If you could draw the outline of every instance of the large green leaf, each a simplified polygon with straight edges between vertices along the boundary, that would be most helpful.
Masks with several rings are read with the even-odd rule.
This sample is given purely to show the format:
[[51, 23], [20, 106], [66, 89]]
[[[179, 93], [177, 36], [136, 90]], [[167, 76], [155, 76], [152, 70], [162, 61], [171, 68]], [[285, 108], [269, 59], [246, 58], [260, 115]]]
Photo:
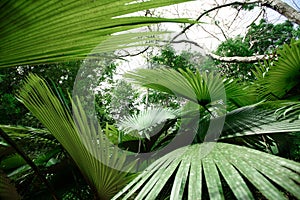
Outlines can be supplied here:
[[223, 88], [223, 80], [219, 76], [211, 74], [197, 72], [195, 73], [189, 70], [186, 71], [180, 70], [180, 72], [173, 69], [159, 68], [161, 69], [138, 69], [132, 72], [128, 72], [124, 77], [130, 78], [134, 83], [163, 92], [176, 95], [182, 97], [199, 104], [205, 106], [213, 101], [222, 99], [224, 97]]
[[24, 84], [18, 96], [20, 100], [43, 124], [54, 136], [62, 145], [71, 156], [83, 174], [91, 184], [91, 186], [97, 190], [98, 194], [101, 199], [109, 199], [132, 178], [126, 172], [120, 171], [131, 167], [125, 164], [126, 157], [118, 154], [120, 153], [113, 148], [110, 147], [104, 139], [100, 128], [88, 122], [88, 119], [79, 102], [73, 102], [73, 118], [68, 110], [55, 95], [44, 80], [34, 75], [30, 75]]
[[173, 119], [175, 118], [177, 114], [174, 110], [163, 108], [153, 108], [151, 109], [145, 110], [140, 112], [139, 114], [130, 116], [126, 116], [119, 122], [119, 126], [121, 130], [125, 131], [125, 134], [132, 134], [138, 137], [147, 137], [149, 140], [150, 138], [149, 132], [155, 127], [165, 122], [169, 119]]
[[145, 25], [162, 22], [189, 22], [185, 19], [170, 19], [146, 17], [120, 17], [123, 15], [129, 14], [137, 11], [184, 2], [189, 0], [171, 0], [167, 1], [161, 0], [142, 1], [122, 0], [66, 0], [62, 1], [58, 0], [52, 0], [48, 1], [42, 0], [5, 0], [0, 2], [0, 18], [1, 16], [0, 29], [1, 46], [0, 53], [0, 66], [4, 67], [17, 65], [56, 62], [83, 58], [110, 35], [114, 33], [127, 30]]
[[[274, 102], [270, 102], [260, 103], [236, 109], [226, 114], [226, 117], [224, 127], [222, 131], [221, 138], [226, 138], [246, 136], [253, 135], [264, 134], [279, 133], [283, 133], [300, 132], [300, 120], [298, 117], [298, 113], [289, 113], [290, 115], [286, 117], [281, 117], [276, 111], [278, 112], [285, 109], [287, 105], [291, 106], [293, 105], [295, 106], [300, 104], [296, 102], [272, 101]], [[219, 120], [217, 119], [211, 119], [214, 120]]]
[[125, 77], [129, 78], [132, 82], [146, 87], [178, 96], [199, 104], [203, 106], [206, 106], [211, 103], [217, 103], [221, 101], [231, 103], [231, 107], [239, 107], [251, 104], [256, 100], [253, 95], [251, 96], [247, 93], [247, 89], [245, 89], [232, 80], [224, 80], [218, 75], [212, 73], [208, 73], [196, 71], [196, 74], [189, 70], [185, 71], [180, 69], [177, 71], [173, 69], [161, 68], [159, 69], [138, 69], [134, 71], [126, 73]]
[[[256, 75], [258, 79], [257, 84], [258, 84], [256, 92], [260, 95], [261, 98], [274, 99], [281, 99], [285, 97], [289, 92], [299, 85], [300, 75], [300, 44], [293, 41], [290, 45], [286, 44], [280, 49], [278, 51], [279, 56], [277, 61], [274, 61], [274, 66], [272, 66], [267, 71], [267, 69], [260, 71], [256, 71]], [[291, 95], [298, 95], [298, 93]]]
[[[187, 197], [192, 200], [197, 199], [207, 199], [202, 192], [207, 187], [208, 193], [210, 199], [224, 199], [224, 195], [221, 190], [227, 185], [237, 199], [254, 199], [254, 195], [251, 188], [254, 186], [262, 195], [269, 199], [288, 199], [281, 191], [284, 190], [298, 198], [300, 197], [300, 164], [295, 162], [245, 147], [222, 143], [202, 143], [181, 148], [174, 151], [157, 160], [114, 197], [113, 199], [129, 199], [133, 197], [137, 199], [156, 199], [166, 186], [170, 183], [172, 188], [168, 191], [172, 200], [182, 199], [183, 196]], [[225, 180], [226, 184], [222, 181]]]

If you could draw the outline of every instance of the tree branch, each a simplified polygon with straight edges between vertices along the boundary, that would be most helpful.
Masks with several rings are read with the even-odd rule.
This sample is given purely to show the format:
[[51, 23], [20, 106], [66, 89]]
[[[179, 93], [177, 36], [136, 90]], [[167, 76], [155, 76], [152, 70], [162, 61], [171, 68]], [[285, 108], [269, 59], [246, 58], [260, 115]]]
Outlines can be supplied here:
[[[262, 60], [266, 60], [270, 59], [274, 57], [273, 55], [259, 55], [243, 57], [239, 56], [227, 57], [220, 56], [212, 53], [206, 53], [205, 55], [209, 57], [214, 60], [217, 60], [222, 62], [231, 63], [254, 63]], [[196, 42], [187, 40], [177, 40], [175, 41], [171, 41], [171, 43], [188, 43], [196, 46], [202, 49], [204, 48]], [[165, 41], [163, 42], [167, 42], [169, 41]]]
[[[237, 5], [249, 5], [261, 2], [259, 1], [255, 1], [251, 2], [234, 2], [230, 3], [217, 6], [210, 9], [202, 13], [196, 20], [197, 21], [199, 21], [202, 17], [215, 10], [216, 10], [226, 7]], [[186, 27], [178, 34], [174, 37], [173, 38], [171, 41], [175, 40], [177, 38], [181, 35], [183, 34], [194, 25], [196, 24], [191, 24]]]
[[231, 63], [253, 63], [257, 62], [261, 60], [266, 60], [271, 58], [273, 56], [265, 55], [258, 55], [254, 56], [240, 57], [241, 56], [225, 57], [219, 56], [215, 54], [211, 53], [207, 53], [206, 55], [214, 60], [217, 60], [222, 62]]
[[48, 181], [44, 176], [37, 166], [35, 164], [27, 155], [27, 154], [23, 152], [11, 138], [0, 128], [0, 135], [10, 146], [14, 148], [14, 149], [26, 162], [33, 170], [41, 181], [43, 182], [51, 194], [54, 200], [58, 200], [59, 199], [55, 192], [54, 188], [51, 185]]
[[291, 21], [297, 23], [299, 26], [300, 24], [300, 12], [295, 9], [286, 3], [280, 0], [260, 0], [262, 5], [272, 9], [277, 12], [281, 14], [287, 18]]

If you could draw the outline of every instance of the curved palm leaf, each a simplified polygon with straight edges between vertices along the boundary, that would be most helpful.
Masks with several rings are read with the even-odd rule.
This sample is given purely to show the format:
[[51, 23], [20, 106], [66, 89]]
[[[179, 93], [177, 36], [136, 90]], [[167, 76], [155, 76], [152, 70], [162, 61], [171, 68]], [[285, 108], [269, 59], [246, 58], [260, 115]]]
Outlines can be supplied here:
[[25, 143], [27, 147], [31, 147], [31, 144], [35, 145], [35, 148], [40, 148], [51, 147], [49, 146], [55, 147], [59, 146], [59, 144], [51, 134], [48, 130], [39, 128], [28, 127], [24, 126], [3, 125], [0, 125], [0, 128], [6, 132], [10, 137], [11, 138], [18, 143], [21, 143], [21, 146], [24, 146]]
[[179, 71], [172, 69], [160, 68], [162, 69], [138, 69], [132, 72], [128, 72], [125, 77], [129, 78], [132, 82], [137, 84], [163, 92], [164, 92], [182, 97], [199, 104], [205, 106], [210, 103], [221, 100], [226, 101], [225, 97], [226, 98], [238, 107], [245, 105], [248, 105], [254, 102], [253, 97], [249, 98], [249, 95], [247, 95], [246, 89], [237, 86], [234, 81], [224, 80], [217, 75], [215, 75], [212, 73], [208, 74], [204, 72], [197, 71], [194, 73], [189, 70], [186, 71], [179, 69]]
[[73, 119], [67, 108], [59, 100], [45, 82], [44, 80], [34, 75], [30, 75], [24, 84], [18, 96], [20, 100], [43, 124], [54, 136], [62, 145], [71, 156], [83, 174], [90, 183], [92, 188], [98, 191], [98, 194], [101, 199], [109, 199], [132, 178], [127, 173], [116, 169], [125, 170], [130, 166], [125, 165], [125, 157], [119, 155], [118, 151], [110, 148], [104, 140], [103, 135], [99, 127], [89, 124], [87, 117], [79, 103], [75, 104], [73, 109], [75, 119]]
[[100, 1], [72, 0], [61, 1], [57, 0], [50, 1], [40, 0], [5, 0], [0, 2], [0, 15], [1, 19], [0, 26], [1, 47], [0, 52], [0, 66], [3, 67], [27, 64], [58, 62], [83, 58], [110, 35], [114, 33], [127, 30], [149, 24], [163, 22], [189, 22], [185, 19], [170, 19], [146, 17], [120, 17], [120, 16], [142, 10], [184, 2], [189, 0], [172, 0], [168, 1], [158, 0], [145, 1], [119, 0]]
[[273, 66], [270, 67], [269, 71], [264, 70], [257, 73], [258, 83], [261, 86], [257, 89], [259, 93], [262, 98], [274, 99], [274, 97], [278, 99], [282, 98], [290, 91], [296, 86], [299, 85], [300, 75], [300, 44], [293, 41], [290, 45], [286, 44], [280, 49], [278, 51], [279, 56], [278, 61], [275, 61]]
[[[225, 181], [237, 199], [254, 199], [250, 185], [252, 185], [268, 199], [287, 199], [281, 191], [283, 189], [298, 198], [300, 197], [300, 175], [300, 164], [295, 162], [255, 150], [230, 144], [220, 143], [203, 143], [181, 148], [174, 151], [157, 160], [114, 197], [113, 199], [129, 199], [134, 196], [137, 199], [156, 199], [165, 188], [167, 184], [170, 184], [169, 180], [171, 180], [171, 188], [168, 192], [171, 200], [180, 199], [185, 196], [192, 200], [197, 199], [202, 199], [203, 195], [203, 191], [207, 188], [210, 199], [224, 199], [224, 195], [222, 191], [224, 184], [221, 180]], [[281, 186], [280, 190], [277, 186]]]
[[298, 102], [288, 102], [284, 104], [285, 106], [278, 109], [277, 109], [275, 113], [278, 119], [284, 119], [288, 118], [293, 120], [297, 120], [300, 119], [300, 103]]
[[[300, 131], [300, 119], [294, 119], [295, 115], [297, 116], [297, 114], [291, 115], [285, 118], [278, 118], [278, 114], [275, 112], [286, 107], [287, 102], [281, 101], [274, 101], [272, 102], [259, 103], [252, 105], [243, 107], [232, 111], [226, 114], [226, 117], [224, 127], [222, 131], [221, 137], [222, 139], [227, 138], [246, 136], [253, 135], [261, 134], [278, 133], [288, 133]], [[294, 102], [293, 105], [298, 105], [298, 102]], [[217, 118], [211, 120], [219, 120]], [[293, 104], [290, 101], [289, 104]]]
[[119, 126], [121, 130], [125, 131], [125, 134], [134, 134], [139, 136], [140, 137], [145, 137], [150, 140], [149, 130], [150, 131], [155, 127], [162, 123], [167, 121], [169, 119], [174, 119], [177, 115], [176, 111], [170, 109], [162, 108], [153, 108], [151, 109], [145, 110], [140, 112], [139, 114], [125, 117], [120, 121]]

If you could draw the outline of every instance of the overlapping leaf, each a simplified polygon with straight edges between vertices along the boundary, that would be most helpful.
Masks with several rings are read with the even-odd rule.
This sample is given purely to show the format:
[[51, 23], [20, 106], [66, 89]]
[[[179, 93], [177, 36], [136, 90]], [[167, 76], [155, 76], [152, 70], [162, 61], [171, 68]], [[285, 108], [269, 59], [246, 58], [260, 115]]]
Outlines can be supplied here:
[[150, 131], [155, 127], [169, 119], [174, 119], [177, 115], [175, 111], [169, 109], [159, 108], [152, 108], [154, 109], [150, 109], [142, 111], [139, 114], [125, 117], [120, 121], [119, 126], [125, 133], [138, 135], [140, 137], [146, 137], [150, 139], [149, 131]]
[[[220, 179], [224, 179], [234, 195], [238, 199], [255, 199], [250, 189], [253, 186], [263, 195], [268, 199], [288, 199], [282, 192], [281, 188], [298, 198], [300, 197], [300, 174], [300, 164], [295, 162], [245, 147], [222, 143], [203, 143], [181, 148], [174, 151], [157, 160], [112, 199], [129, 199], [133, 197], [137, 199], [156, 199], [168, 183], [171, 184], [170, 195], [170, 199], [178, 200], [185, 196], [192, 200], [197, 199], [204, 199], [203, 192], [206, 186], [210, 199], [224, 199], [224, 195], [222, 191], [224, 184]], [[167, 183], [170, 178], [171, 182]]]
[[81, 171], [86, 177], [97, 191], [100, 198], [108, 199], [112, 196], [121, 188], [125, 185], [130, 178], [127, 173], [120, 171], [121, 169], [126, 170], [129, 166], [125, 165], [125, 157], [120, 155], [117, 150], [110, 148], [109, 144], [104, 139], [100, 128], [88, 122], [88, 119], [78, 101], [74, 107], [74, 119], [67, 109], [55, 95], [45, 82], [44, 80], [32, 74], [26, 81], [21, 90], [19, 96], [21, 101], [43, 124], [54, 136], [62, 145], [71, 156]]
[[271, 66], [269, 70], [256, 71], [256, 76], [258, 79], [257, 84], [259, 85], [257, 91], [261, 98], [274, 99], [280, 99], [282, 98], [299, 84], [300, 76], [300, 44], [292, 42], [290, 45], [286, 44], [280, 49], [278, 51], [279, 56], [277, 61], [274, 61], [274, 66]]
[[236, 82], [227, 80], [223, 80], [220, 76], [212, 73], [208, 74], [208, 73], [198, 71], [195, 73], [189, 70], [186, 71], [182, 70], [177, 71], [173, 69], [160, 68], [162, 69], [138, 69], [134, 71], [126, 73], [125, 77], [129, 78], [132, 82], [137, 84], [163, 92], [164, 92], [185, 98], [191, 101], [199, 104], [205, 106], [213, 102], [218, 101], [229, 101], [237, 107], [248, 105], [254, 102], [253, 97], [248, 95], [245, 88], [237, 86]]
[[163, 22], [186, 22], [189, 20], [183, 19], [169, 19], [146, 17], [119, 17], [127, 14], [152, 8], [184, 2], [189, 0], [172, 0], [168, 1], [156, 0], [147, 1], [117, 0], [107, 1], [109, 0], [67, 0], [63, 1], [55, 0], [50, 1], [40, 0], [5, 0], [0, 2], [0, 18], [1, 16], [0, 29], [1, 46], [0, 53], [0, 66], [2, 67], [26, 64], [33, 64], [55, 62], [59, 62], [68, 60], [81, 59], [91, 52], [95, 47], [114, 33], [127, 30], [149, 24]]
[[[292, 118], [296, 115], [298, 117], [297, 113], [288, 117], [284, 118], [279, 118], [277, 113], [275, 112], [286, 107], [287, 102], [281, 101], [270, 102], [260, 103], [248, 106], [243, 107], [232, 111], [226, 114], [225, 124], [221, 136], [221, 138], [237, 137], [242, 136], [246, 136], [260, 134], [283, 133], [287, 133], [296, 132], [300, 131], [300, 121], [297, 117], [297, 119]], [[298, 105], [298, 103], [294, 101], [293, 105]], [[219, 120], [217, 119], [211, 119], [214, 120]]]

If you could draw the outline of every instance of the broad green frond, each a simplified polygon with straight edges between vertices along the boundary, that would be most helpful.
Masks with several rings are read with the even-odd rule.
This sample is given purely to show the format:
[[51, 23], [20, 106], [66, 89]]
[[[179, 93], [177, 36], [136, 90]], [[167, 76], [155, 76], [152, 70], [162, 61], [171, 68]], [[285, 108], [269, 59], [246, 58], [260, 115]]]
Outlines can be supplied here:
[[300, 44], [294, 43], [292, 42], [290, 45], [286, 44], [280, 49], [278, 51], [279, 56], [278, 61], [274, 61], [274, 66], [270, 67], [270, 69], [262, 76], [258, 80], [258, 84], [261, 86], [258, 88], [258, 92], [262, 98], [273, 99], [281, 99], [286, 95], [300, 83]]
[[[260, 103], [253, 105], [243, 107], [232, 111], [226, 114], [225, 124], [220, 138], [238, 137], [242, 136], [246, 136], [258, 134], [281, 133], [287, 133], [300, 131], [300, 120], [298, 119], [294, 120], [293, 117], [298, 114], [291, 115], [285, 118], [279, 118], [277, 113], [275, 112], [279, 109], [285, 108], [287, 103], [283, 101], [276, 101], [270, 102]], [[294, 105], [297, 105], [297, 102], [294, 102]]]
[[31, 143], [35, 142], [41, 144], [37, 146], [48, 145], [53, 145], [57, 146], [59, 144], [58, 143], [49, 132], [48, 130], [44, 129], [29, 127], [22, 126], [4, 125], [0, 125], [0, 128], [6, 132], [9, 136], [11, 138], [15, 140], [16, 141]]
[[162, 108], [153, 108], [151, 109], [145, 110], [140, 112], [139, 114], [130, 116], [126, 116], [120, 121], [119, 126], [121, 130], [125, 131], [126, 134], [132, 134], [136, 135], [140, 137], [147, 137], [149, 140], [150, 138], [149, 132], [155, 127], [169, 119], [173, 119], [176, 117], [177, 113], [173, 110]]
[[122, 0], [95, 0], [91, 1], [85, 0], [68, 0], [64, 1], [54, 0], [50, 1], [40, 0], [5, 0], [0, 2], [0, 15], [1, 19], [0, 26], [1, 49], [0, 50], [0, 66], [3, 67], [27, 64], [33, 64], [55, 62], [59, 62], [68, 60], [81, 59], [91, 52], [95, 47], [114, 33], [131, 29], [155, 23], [164, 22], [190, 22], [186, 19], [172, 19], [145, 17], [122, 17], [120, 16], [152, 8], [174, 4], [189, 1], [187, 0], [171, 0], [167, 1], [161, 0], [142, 1]]
[[252, 104], [256, 102], [256, 98], [252, 95], [252, 96], [247, 92], [247, 88], [237, 85], [236, 81], [230, 80], [224, 80], [219, 76], [212, 73], [208, 73], [196, 71], [196, 74], [189, 70], [186, 71], [182, 70], [177, 71], [173, 69], [160, 68], [162, 69], [138, 69], [134, 71], [126, 73], [125, 77], [129, 78], [132, 82], [140, 85], [145, 87], [175, 95], [179, 96], [204, 106], [216, 101], [226, 101], [234, 108]]
[[213, 101], [222, 99], [224, 94], [222, 92], [223, 81], [220, 77], [212, 74], [202, 73], [198, 71], [195, 73], [189, 70], [185, 71], [181, 70], [179, 72], [173, 69], [160, 68], [162, 69], [138, 69], [135, 71], [128, 73], [124, 76], [132, 80], [132, 82], [139, 84], [145, 87], [151, 88], [159, 91], [164, 92], [182, 97], [199, 104], [205, 106]]
[[30, 75], [27, 79], [20, 91], [18, 97], [23, 104], [35, 115], [62, 145], [71, 156], [83, 174], [92, 185], [98, 192], [99, 198], [108, 199], [113, 196], [116, 192], [126, 184], [131, 177], [126, 173], [115, 169], [125, 169], [129, 166], [125, 166], [125, 157], [120, 155], [117, 150], [115, 150], [108, 145], [104, 138], [100, 128], [94, 125], [89, 123], [87, 118], [79, 102], [73, 102], [74, 119], [67, 109], [59, 100], [48, 86], [44, 80], [35, 75]]
[[207, 199], [202, 192], [207, 188], [209, 199], [225, 199], [222, 189], [226, 186], [222, 180], [225, 180], [236, 199], [254, 199], [255, 197], [250, 186], [253, 186], [269, 200], [288, 199], [281, 191], [283, 189], [297, 198], [300, 198], [300, 174], [300, 164], [295, 162], [272, 155], [248, 148], [224, 143], [202, 143], [181, 148], [174, 151], [157, 160], [114, 197], [113, 199], [129, 199], [133, 198], [140, 199], [156, 199], [165, 188], [167, 184], [171, 184], [171, 189], [168, 190], [171, 200], [176, 200], [183, 199], [183, 196], [187, 196], [189, 200], [200, 199]]
[[253, 104], [257, 102], [257, 97], [255, 93], [255, 95], [251, 92], [252, 88], [247, 85], [247, 86], [240, 83], [236, 80], [231, 79], [227, 79], [223, 81], [227, 99], [226, 103], [227, 111], [232, 111], [230, 110], [236, 109], [241, 107], [246, 106]]
[[283, 104], [286, 105], [282, 107], [278, 109], [277, 109], [275, 113], [277, 118], [280, 120], [281, 119], [290, 119], [291, 121], [295, 120], [299, 120], [300, 118], [300, 103], [298, 102], [288, 102]]

